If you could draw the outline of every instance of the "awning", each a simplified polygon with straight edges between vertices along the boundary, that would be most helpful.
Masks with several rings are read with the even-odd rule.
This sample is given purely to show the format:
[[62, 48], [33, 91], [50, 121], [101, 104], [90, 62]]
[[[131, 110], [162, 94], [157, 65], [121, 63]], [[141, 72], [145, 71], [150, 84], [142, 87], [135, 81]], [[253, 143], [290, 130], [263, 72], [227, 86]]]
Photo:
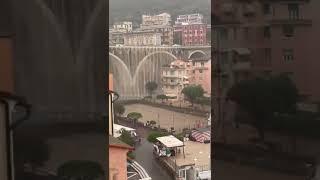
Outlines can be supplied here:
[[201, 180], [204, 179], [202, 180], [206, 179], [210, 179], [211, 177], [211, 170], [207, 171], [205, 171], [199, 172], [199, 179]]
[[178, 139], [175, 137], [171, 135], [168, 136], [158, 137], [157, 140], [162, 143], [162, 144], [168, 148], [176, 147], [180, 147], [184, 146], [183, 142]]
[[247, 55], [251, 54], [251, 51], [247, 48], [234, 48], [233, 51], [235, 51], [237, 54], [242, 55]]

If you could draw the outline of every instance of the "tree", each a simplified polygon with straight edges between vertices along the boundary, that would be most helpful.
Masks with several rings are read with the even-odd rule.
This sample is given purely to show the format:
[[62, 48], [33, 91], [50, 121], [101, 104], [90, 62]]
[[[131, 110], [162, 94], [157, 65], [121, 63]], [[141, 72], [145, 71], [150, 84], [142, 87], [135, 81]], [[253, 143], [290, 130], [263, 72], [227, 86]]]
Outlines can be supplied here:
[[123, 104], [118, 103], [114, 103], [114, 110], [115, 114], [119, 116], [123, 115], [124, 111], [125, 113], [125, 108]]
[[104, 175], [104, 173], [103, 169], [99, 163], [91, 161], [81, 160], [73, 160], [65, 163], [60, 166], [57, 171], [58, 177], [67, 179], [68, 180], [78, 179], [81, 180], [94, 180]]
[[135, 124], [138, 120], [139, 119], [143, 117], [141, 113], [136, 112], [132, 112], [128, 114], [127, 117], [131, 119], [132, 119], [133, 123]]
[[204, 91], [204, 89], [199, 85], [191, 85], [189, 86], [188, 86], [184, 88], [183, 88], [182, 92], [187, 99], [192, 105], [192, 108], [194, 104], [197, 99], [203, 97]]
[[149, 123], [151, 127], [155, 127], [156, 123], [157, 125], [156, 121], [152, 120], [149, 122]]
[[156, 90], [158, 86], [156, 82], [152, 81], [150, 81], [146, 83], [146, 88], [150, 96], [152, 96], [154, 91]]
[[152, 143], [155, 143], [156, 142], [158, 137], [161, 137], [169, 135], [169, 133], [167, 132], [161, 131], [163, 132], [154, 131], [150, 133], [149, 134], [147, 138], [148, 141]]
[[121, 136], [119, 138], [121, 141], [131, 146], [134, 146], [135, 142], [131, 135], [129, 131], [124, 130], [121, 132]]
[[211, 98], [207, 97], [201, 97], [196, 99], [196, 103], [201, 105], [202, 106], [207, 105], [211, 105]]
[[298, 99], [298, 91], [293, 82], [287, 77], [283, 75], [278, 75], [280, 76], [275, 76], [268, 79], [263, 79], [259, 78], [252, 80], [242, 81], [236, 84], [228, 91], [227, 98], [237, 103], [239, 106], [250, 114], [253, 120], [251, 123], [257, 130], [259, 134], [261, 140], [264, 140], [264, 134], [265, 128], [269, 121], [274, 118], [276, 114], [283, 114], [294, 113], [296, 110], [296, 103]]
[[163, 104], [164, 100], [168, 100], [168, 97], [166, 95], [162, 94], [161, 95], [157, 95], [157, 99], [161, 99]]
[[[131, 135], [129, 131], [123, 130], [120, 137], [119, 136], [119, 140], [120, 140], [125, 143], [131, 146], [134, 146], [135, 145], [135, 141]], [[132, 159], [136, 158], [135, 157], [134, 153], [131, 151], [130, 150], [127, 154], [128, 157]]]

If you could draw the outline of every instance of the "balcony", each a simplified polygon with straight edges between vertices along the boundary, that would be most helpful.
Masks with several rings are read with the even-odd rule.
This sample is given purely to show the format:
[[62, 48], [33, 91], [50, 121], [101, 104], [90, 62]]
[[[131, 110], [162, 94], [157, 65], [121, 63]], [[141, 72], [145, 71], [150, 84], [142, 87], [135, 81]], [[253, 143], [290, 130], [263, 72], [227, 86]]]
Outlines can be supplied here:
[[208, 67], [204, 66], [195, 66], [194, 69], [197, 70], [208, 70]]
[[180, 76], [176, 74], [165, 74], [161, 76], [164, 76], [162, 77], [171, 78], [178, 78]]
[[232, 67], [233, 71], [247, 71], [251, 69], [252, 68], [251, 63], [252, 62], [248, 62], [248, 61], [246, 62], [238, 62], [234, 63]]
[[246, 16], [253, 16], [256, 12], [256, 7], [250, 4], [246, 4], [248, 5], [244, 5], [243, 10], [243, 14]]
[[235, 13], [235, 8], [233, 4], [231, 3], [226, 3], [222, 5], [221, 8], [221, 12], [225, 14], [230, 15]]
[[176, 81], [173, 82], [169, 81], [170, 82], [164, 81], [163, 84], [166, 85], [178, 85], [180, 83]]
[[296, 25], [307, 26], [311, 26], [312, 24], [312, 20], [310, 19], [292, 19], [288, 18], [286, 19], [272, 19], [268, 20], [270, 24], [275, 26], [280, 25]]

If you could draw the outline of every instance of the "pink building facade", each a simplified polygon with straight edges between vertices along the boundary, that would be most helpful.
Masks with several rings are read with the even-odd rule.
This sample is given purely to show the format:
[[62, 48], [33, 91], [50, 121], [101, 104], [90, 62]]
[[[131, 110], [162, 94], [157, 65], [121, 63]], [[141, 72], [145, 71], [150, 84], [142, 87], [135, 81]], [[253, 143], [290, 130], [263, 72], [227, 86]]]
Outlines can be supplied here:
[[127, 180], [127, 154], [129, 151], [134, 149], [128, 145], [125, 144], [116, 138], [113, 137], [109, 135], [109, 180]]
[[192, 84], [199, 85], [203, 88], [205, 92], [205, 96], [211, 96], [211, 60], [193, 60], [192, 63], [192, 74], [190, 83]]
[[182, 37], [182, 45], [185, 46], [205, 45], [207, 44], [206, 38], [207, 25], [205, 24], [190, 24], [186, 25], [181, 25], [182, 27], [181, 35]]

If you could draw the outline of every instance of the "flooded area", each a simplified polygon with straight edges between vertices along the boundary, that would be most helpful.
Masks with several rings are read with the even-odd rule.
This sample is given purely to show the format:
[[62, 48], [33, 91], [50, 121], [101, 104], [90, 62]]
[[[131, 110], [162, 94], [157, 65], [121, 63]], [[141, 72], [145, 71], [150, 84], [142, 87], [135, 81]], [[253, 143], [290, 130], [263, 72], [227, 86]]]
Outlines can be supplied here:
[[164, 128], [169, 130], [172, 126], [177, 131], [175, 132], [180, 132], [185, 128], [186, 128], [190, 129], [208, 125], [207, 124], [207, 119], [203, 117], [196, 116], [188, 114], [180, 113], [173, 111], [156, 107], [140, 104], [133, 104], [129, 105], [125, 105], [126, 112], [125, 110], [124, 116], [131, 112], [137, 112], [141, 113], [143, 117], [138, 121], [143, 122], [145, 123], [152, 120], [156, 121], [156, 126], [160, 125], [160, 128]]

